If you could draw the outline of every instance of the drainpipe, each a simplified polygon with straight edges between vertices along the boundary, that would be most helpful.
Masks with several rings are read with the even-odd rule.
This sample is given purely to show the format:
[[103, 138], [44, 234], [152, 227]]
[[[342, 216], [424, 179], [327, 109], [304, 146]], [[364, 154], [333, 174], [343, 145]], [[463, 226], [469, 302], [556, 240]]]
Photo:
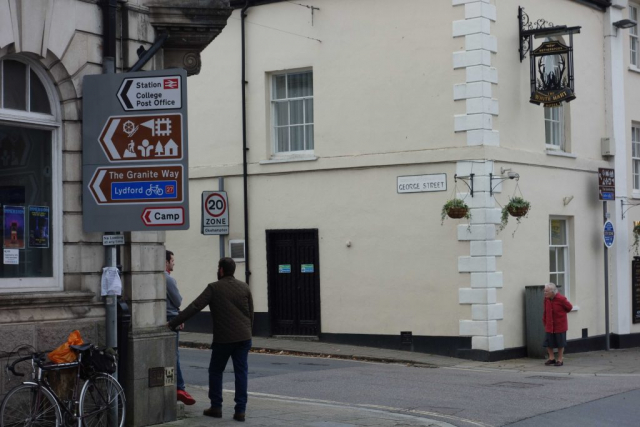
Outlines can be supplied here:
[[249, 221], [248, 198], [247, 151], [250, 149], [247, 146], [246, 113], [246, 72], [245, 49], [245, 26], [246, 10], [250, 7], [249, 0], [246, 0], [245, 6], [241, 9], [241, 66], [242, 70], [241, 74], [242, 96], [242, 122], [243, 144], [243, 177], [244, 199], [244, 225], [245, 247], [245, 281], [248, 285], [251, 273], [249, 266], [250, 255], [249, 248]]

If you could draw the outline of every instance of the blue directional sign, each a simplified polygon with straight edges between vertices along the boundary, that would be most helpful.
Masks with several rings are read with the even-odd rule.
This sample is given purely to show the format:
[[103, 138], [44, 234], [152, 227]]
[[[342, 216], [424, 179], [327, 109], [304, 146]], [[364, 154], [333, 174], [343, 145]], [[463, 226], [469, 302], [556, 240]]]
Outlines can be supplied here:
[[111, 200], [130, 200], [134, 199], [138, 200], [142, 199], [147, 200], [160, 200], [173, 199], [177, 198], [177, 181], [148, 181], [126, 182], [113, 182], [111, 185]]
[[606, 221], [603, 228], [603, 234], [605, 246], [608, 248], [611, 248], [614, 242], [615, 237], [615, 233], [613, 224], [609, 221]]

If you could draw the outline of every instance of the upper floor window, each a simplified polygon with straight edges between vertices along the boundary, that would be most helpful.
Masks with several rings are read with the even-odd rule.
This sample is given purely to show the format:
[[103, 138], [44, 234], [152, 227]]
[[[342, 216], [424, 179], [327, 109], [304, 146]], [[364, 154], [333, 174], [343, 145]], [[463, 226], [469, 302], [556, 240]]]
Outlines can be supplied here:
[[0, 108], [15, 110], [20, 110], [35, 113], [51, 114], [51, 108], [48, 96], [44, 86], [36, 74], [29, 65], [18, 61], [10, 60], [0, 61], [0, 102]]
[[[633, 26], [635, 27], [629, 28], [630, 44], [630, 64], [634, 67], [638, 67], [638, 26]], [[629, 4], [629, 18], [637, 22], [638, 22], [638, 5]]]
[[564, 106], [560, 106], [558, 107], [544, 107], [545, 125], [545, 137], [547, 148], [551, 149], [565, 151], [565, 133]]
[[272, 108], [274, 149], [275, 153], [286, 153], [306, 151], [312, 151], [314, 147], [314, 118], [313, 95], [313, 71], [303, 71], [272, 75], [272, 94], [271, 98]]
[[631, 130], [632, 142], [632, 168], [633, 186], [633, 190], [640, 190], [640, 126], [634, 125]]

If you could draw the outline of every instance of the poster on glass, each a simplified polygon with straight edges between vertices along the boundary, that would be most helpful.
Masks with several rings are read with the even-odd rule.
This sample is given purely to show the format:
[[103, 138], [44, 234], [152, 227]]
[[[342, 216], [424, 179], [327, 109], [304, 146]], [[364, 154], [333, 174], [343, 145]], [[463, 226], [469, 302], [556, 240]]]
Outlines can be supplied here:
[[25, 249], [25, 210], [24, 206], [4, 206], [4, 220], [3, 224], [4, 234], [4, 249]]
[[49, 207], [45, 206], [29, 206], [29, 211], [28, 215], [29, 221], [29, 248], [49, 248]]

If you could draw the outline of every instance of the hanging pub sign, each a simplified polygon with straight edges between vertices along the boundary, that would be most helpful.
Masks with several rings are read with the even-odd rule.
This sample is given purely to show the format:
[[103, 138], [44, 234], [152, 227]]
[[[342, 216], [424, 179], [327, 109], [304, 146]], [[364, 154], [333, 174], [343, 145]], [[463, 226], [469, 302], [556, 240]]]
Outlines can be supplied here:
[[[557, 26], [543, 19], [539, 19], [534, 23], [530, 22], [528, 15], [524, 12], [524, 8], [520, 7], [518, 16], [520, 29], [520, 61], [524, 60], [528, 51], [530, 58], [530, 83], [531, 95], [530, 102], [538, 105], [542, 104], [546, 107], [558, 107], [564, 102], [569, 102], [576, 98], [574, 80], [573, 45], [573, 34], [580, 33], [580, 27], [569, 27], [565, 25]], [[533, 38], [546, 38], [537, 48], [533, 49]], [[560, 36], [568, 36], [568, 45], [554, 38]]]

